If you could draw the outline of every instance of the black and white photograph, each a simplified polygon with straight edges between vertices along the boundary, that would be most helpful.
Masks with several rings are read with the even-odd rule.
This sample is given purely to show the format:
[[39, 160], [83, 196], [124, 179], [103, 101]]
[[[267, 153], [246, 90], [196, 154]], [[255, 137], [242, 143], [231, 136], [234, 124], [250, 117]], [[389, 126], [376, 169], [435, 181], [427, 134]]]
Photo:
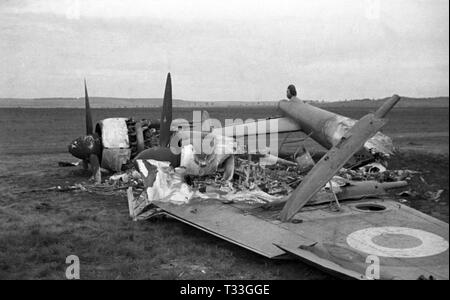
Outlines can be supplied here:
[[277, 296], [280, 280], [294, 288], [297, 280], [449, 280], [449, 0], [7, 0], [0, 0], [0, 280], [157, 280], [152, 289], [167, 290], [175, 296]]

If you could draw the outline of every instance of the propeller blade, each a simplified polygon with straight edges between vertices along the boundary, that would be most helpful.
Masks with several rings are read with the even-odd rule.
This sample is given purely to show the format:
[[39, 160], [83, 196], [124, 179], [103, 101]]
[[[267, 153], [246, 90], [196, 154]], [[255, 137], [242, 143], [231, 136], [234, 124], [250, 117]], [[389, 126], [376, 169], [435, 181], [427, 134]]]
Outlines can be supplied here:
[[166, 147], [170, 140], [170, 128], [172, 121], [172, 91], [171, 76], [168, 72], [166, 83], [164, 95], [162, 111], [161, 115], [160, 136], [160, 147]]
[[85, 94], [85, 103], [86, 121], [86, 134], [88, 135], [93, 134], [93, 127], [92, 116], [89, 102], [89, 98], [87, 89], [86, 80], [84, 80]]

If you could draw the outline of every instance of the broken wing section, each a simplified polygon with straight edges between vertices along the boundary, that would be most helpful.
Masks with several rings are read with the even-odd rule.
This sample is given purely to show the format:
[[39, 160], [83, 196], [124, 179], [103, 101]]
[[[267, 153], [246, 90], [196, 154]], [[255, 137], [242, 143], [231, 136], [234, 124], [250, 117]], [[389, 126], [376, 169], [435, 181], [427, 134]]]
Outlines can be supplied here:
[[[249, 136], [255, 137], [277, 133], [283, 133], [303, 131], [305, 134], [309, 135], [317, 142], [328, 149], [336, 145], [347, 132], [354, 126], [357, 121], [346, 117], [322, 110], [326, 115], [319, 115], [317, 120], [310, 124], [311, 115], [302, 106], [297, 110], [302, 111], [295, 114], [297, 119], [292, 118], [293, 113], [288, 117], [272, 118], [257, 120], [253, 122], [241, 123], [237, 123], [221, 128], [215, 128], [212, 132], [218, 134], [237, 138]], [[388, 136], [380, 132], [378, 132], [364, 144], [364, 148], [371, 154], [380, 154], [386, 157], [393, 155], [395, 151], [393, 140]], [[308, 108], [320, 109], [305, 103]], [[285, 109], [290, 111], [298, 107], [290, 107]], [[302, 122], [296, 122], [299, 118]]]
[[374, 135], [386, 122], [386, 120], [377, 118], [373, 115], [366, 115], [353, 127], [346, 134], [339, 143], [330, 150], [311, 170], [292, 194], [282, 211], [281, 217], [283, 221], [288, 221], [324, 186], [349, 159], [353, 156], [369, 137]]
[[254, 121], [248, 122], [244, 122], [241, 120], [234, 120], [234, 124], [227, 125], [222, 128], [217, 128], [212, 131], [213, 133], [231, 137], [234, 137], [262, 135], [273, 133], [283, 133], [300, 131], [301, 127], [295, 122], [289, 118], [282, 117], [280, 118], [272, 118], [262, 119]]
[[[327, 121], [322, 129], [325, 135], [330, 141], [333, 146], [337, 144], [348, 131], [356, 124], [356, 120], [351, 119], [343, 116], [336, 115], [335, 117]], [[380, 132], [378, 132], [364, 144], [364, 148], [372, 154], [380, 153], [388, 157], [394, 154], [394, 147], [392, 139], [388, 136]]]
[[274, 244], [280, 244], [295, 248], [302, 246], [311, 246], [316, 242], [304, 236], [281, 227], [277, 224], [260, 217], [250, 214], [243, 213], [243, 209], [236, 205], [228, 204], [224, 204], [216, 200], [207, 200], [200, 203], [193, 203], [179, 206], [168, 203], [156, 203], [156, 205], [165, 211], [168, 215], [196, 228], [233, 243], [254, 252], [269, 258], [281, 258], [287, 253]]
[[[337, 144], [346, 133], [355, 125], [357, 121], [311, 105], [299, 99], [293, 99], [289, 101], [285, 100], [279, 101], [279, 108], [286, 116], [290, 118], [302, 128], [302, 131], [309, 135], [313, 139], [325, 148], [330, 149]], [[364, 144], [364, 148], [372, 154], [380, 154], [388, 157], [394, 153], [394, 146], [391, 138], [380, 132], [378, 132]], [[389, 101], [395, 100], [395, 104], [401, 98], [394, 96]]]

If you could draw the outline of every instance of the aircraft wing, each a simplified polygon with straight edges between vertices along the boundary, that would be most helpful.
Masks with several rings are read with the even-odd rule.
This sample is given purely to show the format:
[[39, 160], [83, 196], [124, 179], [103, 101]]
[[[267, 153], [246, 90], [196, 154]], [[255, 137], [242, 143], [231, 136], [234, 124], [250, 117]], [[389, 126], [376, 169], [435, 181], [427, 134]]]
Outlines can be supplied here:
[[211, 133], [232, 137], [253, 136], [274, 133], [283, 133], [300, 131], [301, 128], [296, 122], [289, 118], [283, 117], [279, 117], [277, 118], [270, 118], [257, 120], [253, 122], [241, 123], [235, 123], [231, 125], [220, 128], [213, 129]]
[[[282, 133], [301, 131], [301, 126], [291, 119], [286, 117], [273, 117], [275, 118], [260, 119], [253, 122], [236, 122], [230, 125], [225, 126], [220, 128], [214, 128], [211, 132], [215, 134], [233, 137], [237, 137], [266, 134], [275, 133], [275, 132]], [[173, 120], [171, 127], [171, 131], [186, 131], [187, 128], [183, 130], [181, 127], [187, 124], [177, 121], [179, 120]], [[193, 122], [192, 121], [188, 123], [190, 132], [194, 130]]]

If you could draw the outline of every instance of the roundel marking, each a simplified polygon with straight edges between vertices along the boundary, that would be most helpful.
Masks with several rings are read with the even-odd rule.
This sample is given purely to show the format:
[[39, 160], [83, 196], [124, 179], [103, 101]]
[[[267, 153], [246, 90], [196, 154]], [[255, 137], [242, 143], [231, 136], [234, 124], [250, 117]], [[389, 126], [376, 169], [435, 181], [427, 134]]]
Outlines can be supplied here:
[[435, 234], [422, 230], [403, 227], [372, 227], [356, 231], [347, 236], [347, 242], [349, 246], [357, 250], [365, 253], [382, 257], [411, 258], [425, 257], [439, 254], [445, 251], [449, 248], [449, 244], [447, 240]]

